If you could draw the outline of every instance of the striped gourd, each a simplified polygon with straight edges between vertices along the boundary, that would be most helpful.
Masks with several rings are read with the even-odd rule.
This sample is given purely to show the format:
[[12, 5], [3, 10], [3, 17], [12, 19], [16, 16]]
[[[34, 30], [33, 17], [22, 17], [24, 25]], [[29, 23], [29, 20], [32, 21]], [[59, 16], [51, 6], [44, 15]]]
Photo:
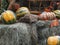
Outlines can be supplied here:
[[17, 16], [21, 17], [22, 16], [26, 14], [30, 14], [30, 12], [28, 8], [26, 7], [23, 7], [19, 8], [16, 12]]
[[56, 17], [54, 13], [52, 12], [42, 12], [39, 17], [40, 19], [45, 20], [50, 20], [55, 18]]

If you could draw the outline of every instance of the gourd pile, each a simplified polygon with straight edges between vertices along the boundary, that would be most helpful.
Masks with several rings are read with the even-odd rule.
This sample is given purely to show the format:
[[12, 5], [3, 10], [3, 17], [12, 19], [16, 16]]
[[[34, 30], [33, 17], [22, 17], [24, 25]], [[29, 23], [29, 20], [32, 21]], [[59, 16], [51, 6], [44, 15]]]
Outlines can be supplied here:
[[[60, 10], [57, 10], [52, 12], [48, 10], [48, 11], [45, 10], [44, 12], [42, 12], [40, 15], [37, 15], [35, 16], [35, 14], [32, 14], [33, 15], [33, 17], [31, 16], [31, 14], [29, 10], [27, 7], [22, 7], [17, 10], [15, 14], [13, 11], [10, 10], [7, 10], [2, 13], [1, 13], [1, 15], [0, 15], [0, 20], [3, 24], [12, 24], [17, 22], [17, 20], [19, 21], [19, 20], [21, 17], [23, 18], [24, 16], [26, 16], [25, 18], [26, 19], [27, 17], [30, 17], [28, 18], [29, 19], [31, 20], [33, 19], [33, 20], [36, 19], [34, 17], [37, 17], [38, 20], [54, 20], [57, 17], [57, 18], [60, 18]], [[28, 16], [25, 15], [27, 14]], [[19, 17], [19, 19], [17, 19]], [[31, 18], [33, 18], [31, 19]]]

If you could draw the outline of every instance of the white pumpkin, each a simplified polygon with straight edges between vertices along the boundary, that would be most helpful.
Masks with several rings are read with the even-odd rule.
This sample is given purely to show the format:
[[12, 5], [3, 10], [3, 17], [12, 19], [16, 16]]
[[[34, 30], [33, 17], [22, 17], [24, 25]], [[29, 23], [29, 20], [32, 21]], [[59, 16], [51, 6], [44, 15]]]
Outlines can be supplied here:
[[51, 20], [57, 17], [56, 16], [53, 12], [42, 12], [39, 17], [40, 19], [45, 20]]

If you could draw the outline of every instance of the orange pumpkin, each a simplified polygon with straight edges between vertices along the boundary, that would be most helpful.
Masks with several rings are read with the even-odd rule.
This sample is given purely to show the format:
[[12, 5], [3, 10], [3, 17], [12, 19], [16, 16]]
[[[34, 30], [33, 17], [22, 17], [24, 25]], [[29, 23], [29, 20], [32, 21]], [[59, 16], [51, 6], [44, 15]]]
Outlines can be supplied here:
[[50, 36], [49, 38], [48, 36], [47, 43], [49, 45], [60, 45], [59, 43], [60, 41], [60, 36]]
[[59, 25], [59, 23], [57, 19], [56, 19], [52, 21], [50, 25], [50, 27], [57, 26]]
[[49, 12], [51, 11], [50, 7], [46, 8], [45, 7], [44, 11]]

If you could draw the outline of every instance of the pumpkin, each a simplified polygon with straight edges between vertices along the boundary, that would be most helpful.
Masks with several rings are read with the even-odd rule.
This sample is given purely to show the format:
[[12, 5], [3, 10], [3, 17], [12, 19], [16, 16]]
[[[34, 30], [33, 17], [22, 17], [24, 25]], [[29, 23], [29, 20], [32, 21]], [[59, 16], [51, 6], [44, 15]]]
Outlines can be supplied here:
[[45, 12], [45, 11], [41, 13], [39, 17], [41, 20], [51, 20], [55, 18], [56, 17], [54, 13], [52, 12]]
[[58, 19], [56, 19], [52, 21], [50, 25], [50, 27], [59, 26], [59, 22]]
[[48, 7], [47, 9], [46, 7], [44, 11], [49, 12], [52, 10]]
[[16, 15], [20, 17], [26, 14], [30, 14], [30, 12], [28, 8], [26, 7], [22, 7], [20, 8], [16, 11]]
[[50, 36], [52, 37], [48, 37], [47, 43], [49, 44], [47, 45], [60, 45], [59, 42], [60, 44], [60, 36]]
[[10, 24], [11, 23], [15, 23], [16, 21], [16, 17], [14, 13], [12, 11], [8, 10], [4, 12], [1, 14], [1, 17], [2, 23]]
[[60, 19], [60, 10], [55, 10], [54, 12], [56, 15], [56, 17]]

